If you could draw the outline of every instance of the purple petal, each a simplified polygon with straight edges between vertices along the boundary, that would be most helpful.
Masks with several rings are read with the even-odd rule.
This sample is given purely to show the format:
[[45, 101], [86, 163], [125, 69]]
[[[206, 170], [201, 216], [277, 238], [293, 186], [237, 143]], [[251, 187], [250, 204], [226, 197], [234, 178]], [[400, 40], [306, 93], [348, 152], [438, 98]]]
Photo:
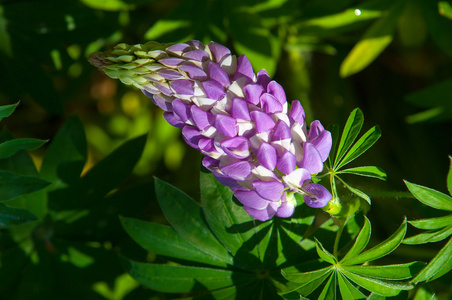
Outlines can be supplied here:
[[311, 207], [316, 208], [324, 207], [331, 200], [332, 196], [331, 194], [326, 188], [319, 184], [315, 183], [312, 183], [307, 185], [302, 189], [306, 192], [310, 194], [311, 195], [303, 195], [303, 198], [306, 204]]
[[270, 202], [269, 201], [264, 199], [258, 195], [255, 191], [249, 190], [239, 190], [235, 191], [234, 196], [245, 206], [258, 210], [266, 209], [268, 205]]
[[267, 114], [263, 112], [259, 111], [251, 111], [250, 114], [252, 120], [255, 124], [257, 133], [260, 133], [268, 131], [274, 128], [275, 124], [272, 118]]
[[287, 175], [294, 171], [296, 166], [296, 156], [290, 152], [286, 150], [285, 150], [281, 156], [279, 158], [277, 162], [277, 169], [283, 173], [283, 174]]
[[269, 203], [269, 204], [266, 209], [259, 210], [246, 206], [244, 206], [244, 210], [252, 217], [256, 219], [261, 221], [265, 221], [270, 219], [275, 215], [277, 208], [277, 203]]
[[206, 153], [216, 152], [218, 152], [217, 151], [214, 144], [214, 140], [212, 139], [204, 138], [200, 138], [198, 142], [198, 146], [201, 152], [204, 154], [209, 155]]
[[237, 181], [242, 181], [246, 180], [246, 178], [250, 176], [252, 167], [253, 166], [251, 162], [247, 161], [240, 161], [231, 164], [220, 167], [220, 171], [224, 174], [232, 179], [239, 180]]
[[281, 199], [283, 191], [284, 191], [284, 185], [279, 181], [260, 181], [256, 180], [252, 182], [253, 188], [259, 196], [260, 196], [265, 199], [272, 201], [278, 201]]
[[163, 115], [164, 119], [171, 125], [180, 129], [182, 129], [185, 125], [185, 123], [178, 118], [179, 117], [174, 116], [173, 112], [164, 112]]
[[171, 96], [175, 93], [170, 89], [168, 84], [164, 84], [156, 83], [154, 84], [157, 89], [165, 95], [170, 96]]
[[183, 95], [193, 95], [194, 93], [194, 85], [192, 81], [190, 80], [175, 80], [170, 82], [171, 88], [177, 93]]
[[210, 55], [205, 51], [201, 50], [194, 50], [184, 53], [182, 56], [186, 59], [191, 59], [193, 60], [202, 62], [202, 61], [210, 59]]
[[257, 84], [249, 84], [245, 86], [243, 90], [244, 90], [245, 99], [250, 103], [257, 105], [259, 104], [260, 98], [262, 94], [264, 91], [263, 87]]
[[279, 119], [274, 129], [273, 135], [272, 137], [272, 141], [277, 141], [291, 138], [291, 132], [290, 128], [284, 121], [280, 120]]
[[295, 206], [293, 204], [286, 202], [283, 201], [280, 206], [277, 210], [276, 214], [278, 217], [287, 218], [292, 216], [295, 210]]
[[268, 84], [267, 88], [267, 92], [273, 95], [281, 104], [285, 104], [287, 101], [286, 96], [284, 90], [280, 84], [279, 85], [276, 81], [272, 81]]
[[167, 52], [173, 53], [176, 55], [180, 55], [185, 51], [189, 49], [190, 49], [190, 45], [183, 43], [180, 43], [172, 45], [167, 48], [166, 49]]
[[151, 97], [151, 98], [156, 105], [162, 109], [167, 112], [172, 112], [173, 110], [172, 106], [172, 102], [165, 100], [164, 97], [163, 97], [159, 95], [153, 95], [149, 94], [148, 96], [148, 92], [145, 90], [142, 91], [149, 97]]
[[235, 137], [233, 138], [221, 141], [220, 145], [227, 155], [238, 159], [242, 159], [247, 158], [250, 154], [249, 150], [250, 146], [250, 144], [249, 140], [243, 137]]
[[202, 165], [206, 168], [211, 171], [213, 171], [217, 168], [219, 167], [219, 160], [209, 157], [204, 157], [202, 161]]
[[233, 137], [237, 135], [237, 123], [235, 118], [226, 115], [218, 114], [217, 113], [215, 120], [215, 128], [226, 137]]
[[311, 141], [318, 137], [325, 129], [324, 128], [320, 122], [321, 121], [315, 120], [310, 125], [310, 127], [308, 135], [308, 140]]
[[182, 101], [179, 99], [174, 99], [172, 103], [173, 110], [176, 115], [184, 122], [185, 122], [191, 118], [191, 112], [190, 110], [192, 105], [187, 104]]
[[289, 115], [290, 119], [294, 122], [297, 122], [302, 125], [303, 123], [304, 125], [305, 114], [304, 110], [300, 102], [298, 101], [292, 101], [291, 105], [291, 109]]
[[172, 80], [176, 79], [180, 79], [184, 78], [180, 73], [174, 70], [168, 69], [163, 69], [157, 72], [158, 75], [163, 77], [163, 78]]
[[207, 74], [200, 68], [191, 63], [186, 62], [179, 65], [178, 69], [189, 74], [187, 75], [192, 79], [202, 81], [207, 79]]
[[149, 84], [144, 85], [144, 89], [141, 91], [145, 92], [144, 91], [149, 92], [144, 94], [146, 94], [146, 96], [150, 97], [149, 94], [155, 95], [153, 94], [158, 94], [162, 93], [151, 83], [147, 83]]
[[332, 145], [332, 139], [331, 134], [329, 131], [325, 130], [321, 132], [319, 136], [318, 136], [313, 140], [311, 142], [316, 148], [318, 151], [321, 157], [322, 161], [324, 161], [327, 159], [331, 149]]
[[232, 99], [231, 110], [231, 114], [233, 118], [238, 119], [247, 120], [247, 121], [251, 120], [248, 105], [246, 101], [240, 98], [234, 98]]
[[316, 148], [312, 143], [307, 142], [303, 144], [303, 156], [300, 167], [306, 169], [312, 174], [315, 174], [322, 171], [323, 169], [323, 161], [319, 153]]
[[214, 80], [207, 80], [209, 81], [205, 81], [201, 82], [203, 88], [208, 98], [212, 99], [217, 100], [221, 97], [226, 94], [224, 88], [221, 84]]
[[208, 69], [209, 77], [214, 80], [220, 83], [223, 87], [227, 87], [230, 85], [230, 81], [227, 73], [217, 64], [213, 62], [209, 62], [208, 67]]
[[213, 125], [214, 123], [214, 117], [212, 113], [208, 112], [205, 111], [195, 105], [192, 105], [190, 109], [191, 109], [191, 115], [193, 120], [195, 124], [198, 128], [200, 130], [204, 130], [208, 127]]
[[205, 46], [203, 43], [197, 40], [192, 40], [185, 42], [190, 45], [196, 49], [204, 50]]
[[241, 55], [237, 60], [237, 69], [235, 74], [234, 75], [233, 79], [234, 81], [241, 77], [245, 77], [249, 79], [252, 83], [254, 79], [254, 72], [252, 67], [251, 64], [246, 56], [247, 55]]
[[266, 168], [272, 171], [275, 167], [277, 163], [277, 152], [275, 148], [269, 144], [265, 142], [262, 142], [257, 152], [257, 159], [258, 163], [262, 165]]
[[263, 110], [267, 113], [272, 113], [270, 114], [278, 113], [283, 111], [283, 105], [272, 95], [268, 93], [264, 93], [260, 98], [261, 105]]
[[220, 44], [214, 42], [210, 42], [208, 45], [209, 48], [213, 56], [213, 60], [219, 63], [227, 56], [232, 54], [231, 53], [230, 50], [226, 47]]
[[158, 61], [160, 63], [168, 67], [176, 67], [181, 63], [185, 62], [185, 60], [180, 58], [170, 57], [166, 58], [163, 58]]
[[266, 91], [267, 89], [268, 84], [271, 82], [271, 77], [270, 77], [265, 69], [261, 69], [257, 74], [257, 84], [261, 85]]
[[195, 149], [199, 150], [198, 143], [201, 138], [204, 138], [195, 127], [187, 125], [182, 128], [182, 132], [184, 139], [188, 145]]

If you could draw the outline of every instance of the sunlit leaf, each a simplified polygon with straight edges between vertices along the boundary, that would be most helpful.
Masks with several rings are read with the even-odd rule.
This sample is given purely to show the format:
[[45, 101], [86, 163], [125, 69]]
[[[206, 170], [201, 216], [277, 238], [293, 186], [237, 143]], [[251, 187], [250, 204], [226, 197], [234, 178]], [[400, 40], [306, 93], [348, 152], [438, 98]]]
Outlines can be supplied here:
[[425, 219], [408, 221], [410, 224], [417, 228], [422, 229], [427, 229], [425, 230], [432, 229], [438, 229], [443, 228], [443, 227], [452, 225], [452, 215], [442, 217]]
[[233, 263], [232, 258], [227, 251], [211, 232], [204, 218], [201, 207], [185, 194], [174, 187], [156, 178], [155, 183], [157, 198], [164, 214], [176, 232], [189, 242], [194, 246], [202, 245], [200, 250], [213, 256], [214, 258], [229, 264]]
[[4, 204], [0, 203], [0, 229], [6, 228], [14, 225], [25, 224], [31, 222], [36, 221], [38, 218], [28, 210], [24, 209], [15, 208], [7, 206]]
[[353, 143], [357, 137], [361, 129], [364, 122], [364, 117], [362, 112], [358, 107], [351, 112], [349, 117], [343, 130], [339, 144], [334, 162], [334, 168], [338, 170], [337, 166], [341, 160]]
[[365, 277], [370, 277], [379, 279], [394, 280], [399, 280], [412, 278], [415, 275], [421, 270], [425, 263], [417, 262], [412, 262], [410, 263], [393, 265], [375, 266], [343, 266], [342, 269], [346, 270], [358, 275]]
[[414, 285], [398, 281], [395, 282], [391, 281], [386, 281], [374, 278], [367, 277], [361, 276], [341, 268], [341, 272], [348, 278], [360, 286], [372, 292], [385, 296], [394, 296], [399, 294], [401, 290], [410, 290], [414, 288]]
[[440, 230], [435, 231], [431, 231], [423, 233], [407, 238], [402, 242], [405, 244], [421, 244], [435, 242], [440, 241], [452, 235], [452, 225], [449, 226], [444, 228]]
[[343, 300], [344, 299], [351, 299], [349, 300], [356, 299], [366, 299], [366, 296], [360, 292], [357, 288], [353, 286], [345, 276], [340, 273], [338, 275], [338, 281], [340, 292]]
[[11, 140], [1, 143], [0, 144], [0, 159], [1, 159], [12, 156], [13, 155], [18, 151], [23, 150], [33, 150], [40, 147], [41, 146], [48, 141], [30, 138], [23, 138], [21, 139], [17, 139]]
[[365, 133], [351, 148], [345, 155], [337, 167], [338, 170], [343, 166], [349, 163], [361, 155], [369, 149], [381, 136], [381, 131], [379, 126], [374, 126]]
[[340, 264], [347, 264], [349, 259], [356, 257], [359, 254], [364, 250], [368, 243], [370, 239], [371, 231], [371, 226], [370, 222], [367, 217], [364, 217], [364, 222], [363, 226], [355, 240], [355, 242], [352, 247], [342, 259]]
[[370, 249], [354, 257], [351, 257], [347, 262], [348, 266], [349, 265], [361, 264], [370, 261], [375, 260], [384, 256], [385, 256], [393, 251], [399, 246], [403, 239], [405, 235], [407, 228], [407, 223], [406, 218], [397, 231], [384, 241]]
[[337, 259], [323, 247], [323, 246], [317, 239], [316, 242], [316, 247], [317, 253], [321, 259], [331, 264], [335, 264], [337, 263]]
[[360, 71], [366, 67], [376, 59], [391, 42], [397, 25], [398, 20], [403, 10], [406, 1], [397, 1], [388, 11], [388, 12], [371, 26], [362, 37], [346, 57], [341, 65], [340, 72], [341, 77], [347, 77]]
[[336, 298], [336, 294], [337, 278], [335, 274], [332, 274], [329, 279], [321, 293], [318, 298], [318, 300], [335, 300]]
[[344, 185], [344, 186], [354, 194], [359, 197], [363, 199], [368, 203], [371, 204], [371, 199], [367, 194], [362, 191], [351, 186], [339, 177], [337, 177]]
[[0, 202], [10, 200], [18, 196], [40, 190], [44, 188], [51, 183], [36, 177], [30, 176], [26, 176], [7, 171], [0, 170]]
[[206, 254], [195, 247], [180, 236], [170, 227], [162, 225], [131, 218], [121, 218], [121, 221], [128, 234], [141, 246], [148, 251], [160, 255], [187, 260], [188, 261], [198, 262], [223, 267], [228, 266], [223, 262], [215, 259], [211, 256]]
[[438, 1], [438, 5], [439, 13], [444, 16], [450, 19], [452, 19], [452, 5], [450, 2], [446, 1]]
[[359, 167], [351, 168], [339, 171], [337, 174], [345, 173], [358, 175], [362, 176], [371, 177], [383, 180], [386, 180], [387, 176], [385, 172], [382, 169], [375, 166], [361, 166], [363, 167]]
[[332, 270], [331, 266], [317, 270], [308, 272], [292, 273], [287, 273], [283, 271], [285, 270], [282, 271], [282, 275], [288, 280], [292, 282], [299, 283], [307, 283], [315, 280], [322, 277], [326, 274], [329, 274]]
[[405, 183], [410, 191], [416, 199], [428, 206], [438, 209], [443, 210], [452, 211], [452, 198], [449, 196], [430, 188], [422, 186], [405, 181]]
[[411, 282], [416, 283], [424, 281], [430, 281], [432, 278], [441, 276], [448, 272], [452, 269], [452, 237], [448, 242], [437, 254], [419, 274]]

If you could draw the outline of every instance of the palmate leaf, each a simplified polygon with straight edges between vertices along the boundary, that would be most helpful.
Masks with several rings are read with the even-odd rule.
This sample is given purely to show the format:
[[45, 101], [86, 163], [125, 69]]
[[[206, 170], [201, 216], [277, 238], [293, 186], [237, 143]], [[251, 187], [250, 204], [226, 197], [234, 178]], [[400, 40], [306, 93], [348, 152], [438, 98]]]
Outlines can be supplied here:
[[364, 251], [370, 239], [371, 228], [369, 220], [365, 218], [364, 224], [361, 230], [357, 236], [353, 245], [344, 257], [340, 260], [329, 253], [320, 242], [317, 242], [317, 249], [319, 256], [323, 261], [328, 262], [332, 266], [308, 272], [292, 272], [283, 270], [282, 273], [285, 278], [295, 285], [291, 290], [284, 291], [284, 293], [295, 291], [306, 297], [317, 289], [323, 282], [329, 278], [318, 299], [327, 299], [327, 290], [330, 296], [335, 294], [338, 286], [343, 299], [363, 299], [367, 297], [357, 289], [354, 284], [374, 293], [385, 296], [393, 296], [398, 295], [401, 291], [413, 289], [414, 285], [407, 282], [406, 280], [412, 278], [423, 267], [423, 263], [415, 262], [403, 264], [379, 266], [363, 265], [382, 257], [390, 253], [400, 245], [406, 232], [406, 219], [394, 234], [383, 242], [368, 250]]
[[[404, 244], [420, 244], [440, 241], [452, 236], [452, 214], [446, 216], [434, 218], [409, 221], [413, 226], [422, 229], [430, 230], [429, 231], [404, 239]], [[452, 237], [449, 241], [436, 255], [418, 275], [414, 278], [412, 282], [416, 283], [424, 281], [430, 281], [440, 277], [452, 270]], [[452, 197], [432, 189], [405, 181], [408, 188], [415, 198], [424, 204], [439, 210], [444, 210], [448, 212], [452, 212]], [[451, 191], [452, 171], [452, 163], [447, 176], [447, 185], [449, 192]]]
[[385, 172], [382, 169], [375, 166], [363, 166], [359, 167], [351, 168], [339, 171], [337, 174], [353, 174], [362, 176], [375, 178], [383, 180], [386, 180], [387, 176]]

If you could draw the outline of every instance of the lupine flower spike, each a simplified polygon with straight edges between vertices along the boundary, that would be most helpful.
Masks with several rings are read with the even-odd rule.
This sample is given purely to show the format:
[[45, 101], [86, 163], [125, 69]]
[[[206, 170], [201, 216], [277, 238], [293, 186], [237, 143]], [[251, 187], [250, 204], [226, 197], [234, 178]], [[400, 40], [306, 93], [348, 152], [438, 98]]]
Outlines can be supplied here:
[[91, 63], [101, 69], [109, 76], [140, 89], [158, 106], [165, 111], [164, 118], [172, 125], [180, 128], [186, 143], [204, 153], [203, 165], [212, 172], [219, 181], [232, 189], [236, 198], [243, 204], [246, 212], [256, 219], [264, 221], [274, 217], [291, 217], [297, 204], [293, 193], [300, 193], [308, 206], [316, 208], [325, 206], [332, 197], [329, 191], [320, 184], [311, 183], [311, 176], [323, 170], [323, 163], [328, 157], [331, 147], [331, 134], [317, 121], [312, 122], [308, 130], [305, 120], [305, 113], [299, 101], [293, 101], [289, 110], [284, 90], [276, 81], [272, 81], [264, 69], [255, 74], [249, 61], [245, 55], [236, 58], [227, 47], [214, 42], [205, 45], [198, 41], [193, 40], [185, 43], [171, 44], [161, 44], [154, 42], [136, 45], [119, 44], [110, 52], [92, 54], [90, 58]]

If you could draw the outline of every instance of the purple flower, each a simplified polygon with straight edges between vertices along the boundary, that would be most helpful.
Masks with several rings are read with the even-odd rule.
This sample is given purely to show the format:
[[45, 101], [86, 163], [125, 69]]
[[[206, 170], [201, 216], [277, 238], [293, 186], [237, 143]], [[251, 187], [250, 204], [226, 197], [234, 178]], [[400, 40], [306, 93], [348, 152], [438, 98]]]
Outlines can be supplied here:
[[264, 221], [276, 216], [289, 217], [293, 214], [296, 204], [294, 193], [300, 193], [307, 205], [315, 208], [325, 206], [332, 197], [329, 191], [320, 184], [311, 183], [311, 175], [321, 172], [331, 149], [331, 134], [317, 121], [312, 122], [308, 130], [303, 109], [299, 101], [293, 101], [289, 110], [284, 90], [276, 81], [272, 81], [264, 69], [255, 74], [249, 61], [245, 55], [236, 58], [228, 48], [214, 42], [205, 45], [197, 41], [176, 44], [161, 44], [153, 42], [131, 46], [119, 43], [111, 52], [93, 54], [90, 58], [91, 63], [100, 68], [109, 76], [120, 80], [126, 84], [136, 86], [152, 99], [155, 104], [165, 111], [164, 117], [172, 125], [182, 129], [182, 134], [188, 145], [204, 153], [203, 165], [211, 171], [219, 181], [232, 189], [236, 198], [244, 205], [244, 209], [254, 218]]

